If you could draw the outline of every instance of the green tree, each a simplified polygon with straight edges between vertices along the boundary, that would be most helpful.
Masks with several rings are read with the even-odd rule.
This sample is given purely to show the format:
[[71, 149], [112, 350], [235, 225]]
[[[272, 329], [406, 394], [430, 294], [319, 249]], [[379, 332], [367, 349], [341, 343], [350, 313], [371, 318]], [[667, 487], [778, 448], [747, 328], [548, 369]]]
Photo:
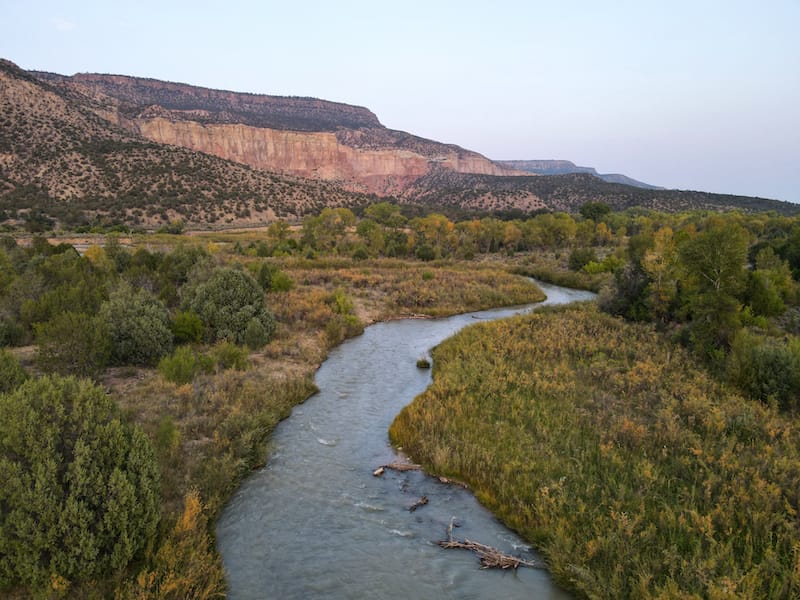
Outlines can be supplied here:
[[246, 333], [252, 319], [256, 319], [262, 324], [268, 340], [274, 331], [275, 323], [273, 315], [267, 310], [264, 300], [264, 292], [256, 281], [248, 274], [240, 270], [228, 268], [218, 268], [208, 280], [188, 289], [187, 296], [183, 302], [184, 309], [193, 310], [203, 321], [206, 340], [211, 342], [225, 340], [241, 344], [245, 343]]
[[691, 336], [698, 351], [712, 356], [717, 350], [727, 348], [733, 336], [740, 326], [740, 304], [737, 295], [742, 291], [745, 280], [748, 243], [748, 233], [737, 223], [713, 220], [709, 225], [708, 229], [685, 241], [678, 249], [683, 268], [687, 275], [685, 300], [691, 319]]
[[34, 590], [45, 590], [52, 582], [94, 579], [124, 568], [154, 537], [159, 517], [159, 480], [157, 464], [149, 440], [142, 430], [122, 422], [115, 405], [102, 389], [86, 380], [46, 376], [25, 383], [14, 391], [0, 396], [0, 505], [0, 588], [22, 584]]
[[143, 289], [134, 293], [128, 284], [124, 284], [117, 289], [101, 307], [100, 316], [107, 329], [111, 346], [110, 353], [110, 363], [119, 365], [128, 364], [153, 365], [163, 356], [172, 350], [173, 334], [170, 328], [169, 315], [164, 305]]
[[611, 207], [605, 203], [601, 202], [586, 202], [580, 207], [579, 212], [584, 219], [590, 219], [596, 222], [600, 220], [611, 212]]

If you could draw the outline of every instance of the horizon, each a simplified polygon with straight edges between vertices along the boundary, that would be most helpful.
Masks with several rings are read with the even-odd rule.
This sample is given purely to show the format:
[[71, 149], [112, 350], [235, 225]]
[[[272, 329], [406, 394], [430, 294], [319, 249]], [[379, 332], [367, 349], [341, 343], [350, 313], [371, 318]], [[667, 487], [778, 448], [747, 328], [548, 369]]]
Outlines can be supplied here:
[[800, 21], [800, 4], [788, 0], [772, 1], [765, 10], [742, 2], [673, 3], [668, 6], [629, 3], [604, 7], [578, 0], [558, 7], [504, 1], [490, 8], [476, 3], [411, 3], [403, 7], [375, 7], [363, 2], [292, 7], [269, 3], [234, 2], [215, 12], [212, 6], [178, 2], [165, 6], [147, 1], [133, 13], [101, 3], [48, 2], [7, 6], [0, 18], [0, 55], [25, 69], [60, 73], [106, 73], [148, 78], [245, 93], [314, 98], [366, 107], [387, 127], [475, 151], [495, 160], [565, 160], [606, 173], [618, 173], [657, 186], [800, 202], [800, 43], [793, 32]]

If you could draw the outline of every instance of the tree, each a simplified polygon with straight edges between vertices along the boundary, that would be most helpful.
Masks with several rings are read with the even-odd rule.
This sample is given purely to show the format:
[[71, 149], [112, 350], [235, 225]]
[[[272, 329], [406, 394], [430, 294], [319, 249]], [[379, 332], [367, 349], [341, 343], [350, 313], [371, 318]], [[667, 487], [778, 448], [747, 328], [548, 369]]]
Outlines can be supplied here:
[[590, 219], [596, 222], [598, 221], [611, 212], [610, 206], [602, 202], [586, 202], [580, 207], [579, 212], [584, 219]]
[[100, 317], [108, 330], [110, 345], [110, 363], [121, 365], [126, 364], [155, 365], [160, 358], [170, 352], [172, 348], [173, 335], [170, 326], [169, 315], [164, 305], [143, 289], [134, 293], [128, 284], [122, 284], [100, 308]]
[[264, 300], [264, 293], [259, 285], [251, 276], [240, 270], [228, 268], [221, 268], [214, 271], [209, 280], [189, 288], [183, 303], [183, 309], [194, 311], [203, 321], [206, 340], [211, 342], [222, 340], [243, 344], [252, 319], [258, 320], [263, 326], [267, 341], [274, 331], [275, 323], [273, 315], [267, 310]]
[[158, 468], [150, 442], [141, 429], [122, 422], [115, 405], [102, 389], [88, 381], [56, 376], [46, 376], [26, 383], [0, 398], [0, 507], [0, 588], [21, 584], [42, 591], [56, 581], [77, 581], [95, 578], [123, 568], [148, 544], [155, 534], [159, 517], [159, 483]]
[[739, 313], [741, 308], [737, 296], [742, 290], [745, 280], [748, 243], [748, 234], [741, 226], [732, 222], [713, 221], [705, 231], [684, 242], [678, 250], [683, 267], [687, 273], [685, 303], [691, 316], [691, 335], [697, 351], [711, 355], [717, 350], [727, 348], [733, 336], [740, 326]]

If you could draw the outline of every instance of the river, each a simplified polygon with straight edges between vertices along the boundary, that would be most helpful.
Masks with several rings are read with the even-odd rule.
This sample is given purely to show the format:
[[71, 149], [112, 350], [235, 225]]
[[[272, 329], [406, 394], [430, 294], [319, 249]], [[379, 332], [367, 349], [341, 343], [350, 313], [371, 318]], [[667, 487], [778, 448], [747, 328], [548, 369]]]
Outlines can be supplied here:
[[[398, 459], [388, 440], [387, 429], [398, 412], [430, 384], [430, 371], [416, 368], [416, 361], [449, 336], [475, 321], [502, 318], [548, 304], [561, 304], [593, 298], [594, 294], [540, 283], [548, 299], [531, 307], [497, 309], [433, 320], [405, 320], [374, 324], [332, 351], [315, 376], [320, 391], [297, 408], [273, 431], [267, 465], [247, 479], [226, 506], [217, 524], [217, 543], [225, 565], [231, 599], [384, 598], [441, 599], [525, 598], [564, 599], [571, 597], [554, 585], [545, 570], [522, 568], [515, 572], [481, 570], [476, 555], [464, 550], [442, 550], [434, 541], [444, 538], [452, 516], [460, 526], [453, 531], [456, 538], [467, 538], [525, 558], [535, 558], [528, 546], [478, 503], [470, 492], [440, 483], [420, 472], [387, 472], [381, 477], [372, 477], [374, 468]], [[423, 495], [430, 502], [412, 513], [407, 509]]]

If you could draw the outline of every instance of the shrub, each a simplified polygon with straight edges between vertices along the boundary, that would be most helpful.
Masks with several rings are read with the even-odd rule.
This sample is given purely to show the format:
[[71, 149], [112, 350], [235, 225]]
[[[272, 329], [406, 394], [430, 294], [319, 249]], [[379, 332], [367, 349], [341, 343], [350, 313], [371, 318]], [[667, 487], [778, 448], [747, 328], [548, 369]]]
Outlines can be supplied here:
[[436, 256], [435, 251], [431, 246], [426, 244], [422, 244], [416, 248], [415, 252], [415, 256], [420, 260], [425, 261], [429, 261], [433, 260]]
[[13, 392], [0, 396], [0, 491], [0, 544], [0, 588], [22, 584], [34, 590], [44, 590], [53, 582], [78, 581], [96, 578], [124, 568], [151, 540], [156, 532], [159, 515], [159, 492], [158, 469], [149, 440], [142, 431], [121, 421], [114, 404], [102, 389], [85, 380], [48, 376], [25, 383]]
[[15, 356], [6, 350], [0, 348], [0, 393], [5, 393], [14, 390], [27, 380], [27, 374], [22, 368]]
[[213, 360], [198, 354], [191, 348], [187, 346], [181, 346], [175, 350], [172, 354], [161, 359], [158, 364], [158, 370], [165, 379], [179, 385], [190, 383], [199, 372], [210, 372], [213, 365]]
[[571, 271], [580, 271], [585, 266], [591, 262], [598, 262], [596, 254], [592, 248], [574, 248], [571, 252], [568, 258], [568, 266]]
[[224, 340], [240, 344], [244, 343], [248, 326], [252, 319], [257, 319], [263, 326], [269, 340], [275, 328], [274, 316], [266, 309], [263, 292], [256, 281], [243, 271], [229, 268], [216, 269], [209, 279], [190, 290], [188, 296], [184, 301], [184, 309], [192, 310], [201, 317], [205, 330], [205, 340], [212, 342]]
[[89, 316], [83, 313], [67, 312], [58, 315], [48, 322], [35, 325], [37, 349], [37, 362], [42, 370], [56, 372], [64, 375], [95, 376], [105, 367], [109, 360], [111, 348], [106, 321], [101, 318]]
[[800, 341], [794, 339], [788, 343], [755, 335], [741, 330], [733, 341], [727, 363], [729, 379], [750, 396], [763, 402], [775, 402], [782, 409], [798, 409], [798, 397], [800, 393]]
[[289, 275], [282, 271], [278, 270], [273, 270], [270, 283], [270, 290], [276, 292], [286, 292], [292, 290], [296, 284]]
[[233, 369], [239, 371], [243, 371], [247, 369], [249, 363], [246, 350], [231, 343], [225, 342], [216, 346], [212, 349], [211, 354], [218, 368], [225, 369]]
[[203, 331], [203, 326], [200, 317], [192, 311], [179, 311], [173, 318], [171, 324], [171, 329], [176, 343], [180, 344], [198, 342], [202, 339]]
[[9, 346], [18, 346], [23, 344], [26, 336], [25, 330], [20, 323], [12, 319], [4, 318], [0, 318], [0, 347]]
[[107, 329], [111, 346], [110, 353], [110, 363], [118, 365], [133, 364], [152, 365], [171, 350], [173, 335], [170, 329], [169, 315], [163, 304], [142, 289], [135, 293], [126, 283], [110, 295], [110, 299], [102, 304], [100, 311], [100, 317], [104, 322]]
[[421, 358], [416, 361], [416, 364], [417, 368], [424, 369], [430, 369], [431, 365], [430, 361], [426, 358]]
[[248, 324], [244, 338], [245, 345], [252, 350], [259, 350], [269, 342], [269, 333], [262, 323], [257, 318], [252, 318]]

